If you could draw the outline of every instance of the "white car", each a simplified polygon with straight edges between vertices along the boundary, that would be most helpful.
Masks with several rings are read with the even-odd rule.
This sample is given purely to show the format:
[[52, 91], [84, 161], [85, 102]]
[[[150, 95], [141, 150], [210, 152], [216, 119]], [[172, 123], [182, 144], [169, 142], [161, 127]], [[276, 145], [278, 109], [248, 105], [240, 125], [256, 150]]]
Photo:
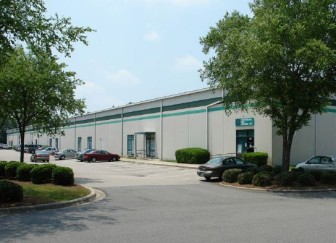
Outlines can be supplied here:
[[76, 151], [73, 149], [65, 149], [59, 152], [56, 152], [54, 156], [60, 160], [68, 159], [71, 158], [71, 159], [76, 157]]
[[59, 150], [53, 147], [48, 147], [42, 150], [45, 151], [49, 153], [51, 155], [55, 155], [56, 151], [57, 153], [58, 151]]
[[322, 172], [331, 171], [335, 171], [336, 173], [336, 156], [315, 156], [310, 159], [304, 162], [297, 164], [296, 167], [297, 170], [305, 171], [309, 172], [310, 171], [324, 171]]
[[9, 145], [1, 143], [0, 145], [0, 149], [10, 149], [13, 148], [9, 146]]

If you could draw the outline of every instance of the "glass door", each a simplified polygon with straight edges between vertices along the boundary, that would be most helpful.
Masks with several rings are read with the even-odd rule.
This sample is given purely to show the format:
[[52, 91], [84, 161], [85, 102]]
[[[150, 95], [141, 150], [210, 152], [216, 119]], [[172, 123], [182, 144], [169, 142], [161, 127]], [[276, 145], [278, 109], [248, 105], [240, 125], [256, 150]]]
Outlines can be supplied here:
[[155, 133], [146, 133], [146, 157], [154, 158], [155, 156]]
[[248, 130], [237, 130], [236, 133], [236, 151], [237, 155], [240, 155], [245, 152], [254, 152], [254, 129], [250, 129]]

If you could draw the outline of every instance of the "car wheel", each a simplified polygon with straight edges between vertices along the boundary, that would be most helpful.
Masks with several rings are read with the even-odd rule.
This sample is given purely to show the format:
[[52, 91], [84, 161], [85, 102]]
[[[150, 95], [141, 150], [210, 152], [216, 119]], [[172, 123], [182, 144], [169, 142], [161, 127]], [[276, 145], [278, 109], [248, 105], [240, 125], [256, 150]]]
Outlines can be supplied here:
[[112, 161], [116, 161], [117, 160], [116, 157], [112, 157]]
[[49, 163], [49, 160], [45, 161]]
[[225, 172], [223, 172], [218, 176], [220, 177], [218, 177], [220, 181], [223, 181], [223, 173]]
[[91, 161], [92, 162], [96, 162], [96, 158], [92, 158]]
[[65, 156], [63, 155], [59, 158], [62, 160], [66, 159], [65, 158]]
[[81, 162], [83, 162], [82, 158], [80, 161]]
[[206, 181], [210, 181], [211, 179], [211, 177], [205, 177]]

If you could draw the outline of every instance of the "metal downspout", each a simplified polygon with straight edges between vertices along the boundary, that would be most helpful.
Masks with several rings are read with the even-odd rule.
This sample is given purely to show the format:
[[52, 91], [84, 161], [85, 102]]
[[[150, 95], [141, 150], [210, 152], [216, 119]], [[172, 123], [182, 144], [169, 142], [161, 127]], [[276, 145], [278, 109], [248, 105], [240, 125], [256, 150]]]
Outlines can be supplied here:
[[163, 160], [163, 99], [161, 99], [160, 115], [160, 160]]
[[206, 106], [206, 149], [209, 150], [209, 108], [215, 105], [222, 103], [222, 101], [218, 101], [213, 103], [212, 103]]
[[[125, 155], [124, 154], [124, 149], [123, 149], [124, 147], [124, 143], [123, 145], [124, 141], [124, 127], [123, 112], [123, 107], [121, 107], [121, 156]], [[127, 155], [127, 152], [126, 153]]]

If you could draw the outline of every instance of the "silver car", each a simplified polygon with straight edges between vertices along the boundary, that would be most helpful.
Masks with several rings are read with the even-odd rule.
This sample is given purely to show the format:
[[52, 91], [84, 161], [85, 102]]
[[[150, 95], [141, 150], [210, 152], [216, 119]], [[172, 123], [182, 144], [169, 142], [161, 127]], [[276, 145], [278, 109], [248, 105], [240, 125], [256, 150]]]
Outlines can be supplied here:
[[304, 162], [297, 164], [296, 167], [297, 170], [305, 171], [309, 172], [310, 171], [335, 171], [336, 173], [336, 156], [315, 156], [310, 159]]
[[58, 160], [63, 160], [67, 158], [67, 159], [71, 158], [75, 158], [76, 156], [76, 151], [72, 149], [65, 149], [63, 150], [55, 153], [54, 157], [60, 159]]

